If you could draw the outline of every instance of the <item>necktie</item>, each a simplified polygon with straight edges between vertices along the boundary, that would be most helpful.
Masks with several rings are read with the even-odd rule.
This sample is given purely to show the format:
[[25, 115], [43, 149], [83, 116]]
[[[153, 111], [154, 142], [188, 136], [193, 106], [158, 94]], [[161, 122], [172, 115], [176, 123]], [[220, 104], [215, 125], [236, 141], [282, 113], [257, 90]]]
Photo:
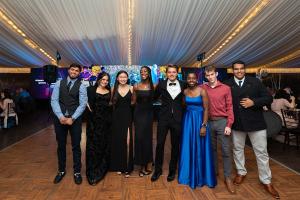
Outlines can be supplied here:
[[72, 81], [69, 81], [69, 83], [67, 85], [67, 89], [69, 92], [71, 87]]
[[169, 83], [169, 86], [176, 86], [176, 83]]
[[237, 82], [239, 83], [239, 86], [241, 89], [242, 85], [242, 81]]

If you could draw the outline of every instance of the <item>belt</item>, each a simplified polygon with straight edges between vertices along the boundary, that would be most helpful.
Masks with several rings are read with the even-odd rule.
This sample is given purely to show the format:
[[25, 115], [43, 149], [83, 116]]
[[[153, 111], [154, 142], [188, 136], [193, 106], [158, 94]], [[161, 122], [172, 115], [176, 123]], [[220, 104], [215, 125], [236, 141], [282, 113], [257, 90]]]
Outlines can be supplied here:
[[220, 120], [223, 119], [227, 119], [227, 117], [210, 117], [209, 120], [214, 121]]

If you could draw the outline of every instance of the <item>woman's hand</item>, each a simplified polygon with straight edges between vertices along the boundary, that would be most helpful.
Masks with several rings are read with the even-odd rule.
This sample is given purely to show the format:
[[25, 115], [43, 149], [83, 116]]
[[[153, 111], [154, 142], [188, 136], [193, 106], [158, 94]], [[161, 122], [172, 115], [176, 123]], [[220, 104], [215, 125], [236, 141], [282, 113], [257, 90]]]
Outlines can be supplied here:
[[206, 134], [206, 127], [201, 127], [200, 132], [200, 136], [205, 136]]
[[87, 106], [87, 107], [90, 112], [92, 112], [92, 110], [89, 105], [88, 103]]

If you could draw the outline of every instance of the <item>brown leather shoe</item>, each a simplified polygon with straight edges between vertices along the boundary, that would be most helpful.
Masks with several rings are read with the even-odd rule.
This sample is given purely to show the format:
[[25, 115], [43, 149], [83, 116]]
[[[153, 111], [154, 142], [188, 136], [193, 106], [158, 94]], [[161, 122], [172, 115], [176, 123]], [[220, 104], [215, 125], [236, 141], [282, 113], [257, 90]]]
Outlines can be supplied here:
[[269, 184], [263, 184], [265, 189], [268, 193], [272, 195], [273, 198], [280, 199], [279, 193], [277, 191], [272, 185], [271, 183]]
[[247, 175], [244, 175], [236, 174], [236, 178], [235, 176], [233, 183], [236, 185], [238, 185], [242, 184], [242, 183], [244, 180], [246, 176]]
[[232, 182], [231, 178], [225, 178], [224, 182], [226, 186], [228, 191], [230, 192], [228, 193], [235, 194], [236, 190], [235, 192], [235, 188]]

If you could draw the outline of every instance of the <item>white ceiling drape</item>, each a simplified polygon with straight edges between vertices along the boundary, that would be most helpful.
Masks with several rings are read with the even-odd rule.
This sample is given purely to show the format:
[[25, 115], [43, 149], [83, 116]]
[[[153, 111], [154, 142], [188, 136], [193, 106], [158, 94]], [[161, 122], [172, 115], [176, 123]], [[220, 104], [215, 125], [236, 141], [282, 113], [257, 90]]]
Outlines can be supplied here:
[[[127, 26], [123, 25], [127, 23], [127, 5], [126, 1], [114, 0], [56, 0], [32, 0], [28, 1], [20, 0], [1, 1], [0, 6], [26, 34], [30, 38], [54, 57], [57, 49], [62, 55], [62, 64], [68, 64], [72, 62], [76, 62], [87, 65], [94, 63], [111, 64], [127, 63]], [[47, 59], [32, 64], [44, 65]], [[11, 42], [13, 43], [17, 35], [12, 32]], [[27, 60], [28, 64], [31, 65], [30, 60]], [[12, 50], [11, 54], [15, 54]], [[18, 44], [13, 45], [18, 46]]]
[[[61, 65], [68, 65], [74, 61], [84, 65], [98, 64], [109, 65], [128, 63], [128, 0], [0, 0], [0, 7], [3, 12], [14, 21], [19, 28], [31, 39], [55, 58], [56, 49], [60, 52], [62, 58]], [[147, 65], [155, 64], [162, 65], [170, 63], [174, 63], [185, 66], [189, 66], [195, 63], [196, 55], [201, 52], [211, 53], [223, 41], [225, 37], [248, 12], [252, 8], [260, 2], [260, 0], [132, 0], [133, 4], [134, 16], [132, 20], [132, 64]], [[270, 0], [266, 7], [221, 51], [209, 60], [209, 63], [219, 66], [227, 66], [236, 59], [242, 59], [250, 65], [260, 65], [268, 63], [287, 55], [300, 48], [300, 0]], [[9, 28], [5, 24], [0, 22], [0, 66], [40, 66], [50, 63], [49, 59], [40, 52], [29, 47], [24, 43], [23, 38]], [[281, 64], [286, 67], [299, 66], [300, 58]]]

